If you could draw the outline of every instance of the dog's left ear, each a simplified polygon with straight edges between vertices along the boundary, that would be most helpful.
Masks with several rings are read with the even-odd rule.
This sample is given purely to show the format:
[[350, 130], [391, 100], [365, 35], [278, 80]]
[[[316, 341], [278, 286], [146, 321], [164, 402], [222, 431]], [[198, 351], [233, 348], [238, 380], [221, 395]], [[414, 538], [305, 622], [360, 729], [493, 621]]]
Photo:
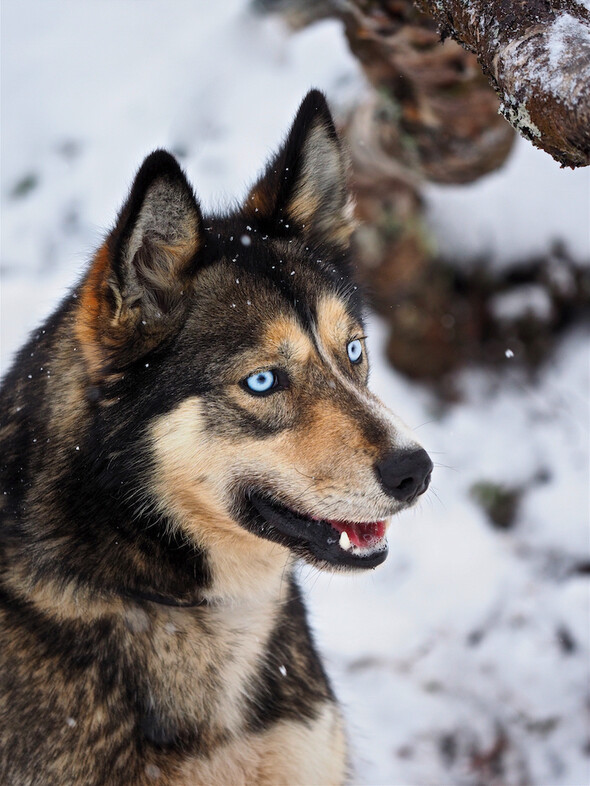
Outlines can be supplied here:
[[343, 247], [347, 246], [354, 227], [352, 198], [348, 190], [347, 175], [348, 163], [325, 98], [321, 92], [313, 90], [307, 94], [300, 107], [285, 143], [248, 195], [243, 209], [246, 217], [258, 223], [270, 234], [287, 235], [302, 233], [320, 241]]
[[120, 369], [148, 352], [177, 331], [182, 323], [190, 300], [188, 296], [194, 277], [196, 255], [203, 241], [202, 217], [191, 187], [176, 160], [166, 151], [158, 150], [146, 158], [136, 176], [128, 198], [119, 214], [114, 228], [96, 255], [79, 291], [76, 332], [94, 376]]

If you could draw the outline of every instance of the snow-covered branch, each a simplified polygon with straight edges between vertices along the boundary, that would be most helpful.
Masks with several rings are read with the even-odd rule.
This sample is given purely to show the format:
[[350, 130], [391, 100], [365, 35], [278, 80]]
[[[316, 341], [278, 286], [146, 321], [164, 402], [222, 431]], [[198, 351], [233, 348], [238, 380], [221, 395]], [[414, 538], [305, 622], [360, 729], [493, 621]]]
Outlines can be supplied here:
[[438, 23], [443, 37], [452, 37], [475, 54], [501, 97], [501, 112], [521, 134], [549, 153], [564, 166], [574, 167], [590, 165], [590, 0], [415, 0], [417, 6], [432, 15]]

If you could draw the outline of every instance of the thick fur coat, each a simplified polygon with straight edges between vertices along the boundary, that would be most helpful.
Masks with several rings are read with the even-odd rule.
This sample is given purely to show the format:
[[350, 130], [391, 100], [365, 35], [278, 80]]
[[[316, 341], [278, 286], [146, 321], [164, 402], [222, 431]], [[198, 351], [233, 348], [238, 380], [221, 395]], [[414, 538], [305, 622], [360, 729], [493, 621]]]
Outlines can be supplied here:
[[346, 180], [346, 160], [323, 95], [313, 90], [302, 104], [287, 139], [240, 209], [226, 216], [205, 216], [176, 160], [159, 150], [145, 160], [114, 226], [77, 285], [18, 355], [0, 393], [0, 782], [12, 786], [168, 786], [340, 784], [347, 780], [348, 752], [339, 709], [312, 640], [292, 565], [300, 557], [324, 569], [372, 569], [386, 558], [386, 519], [426, 491], [432, 464], [405, 426], [368, 391], [361, 300], [350, 270], [351, 203]]

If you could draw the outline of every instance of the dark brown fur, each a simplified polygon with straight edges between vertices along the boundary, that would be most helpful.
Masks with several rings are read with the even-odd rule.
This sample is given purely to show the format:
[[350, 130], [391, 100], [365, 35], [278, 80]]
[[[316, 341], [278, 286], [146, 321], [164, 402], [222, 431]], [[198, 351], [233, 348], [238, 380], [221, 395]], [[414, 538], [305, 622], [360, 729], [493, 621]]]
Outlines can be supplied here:
[[[79, 284], [18, 355], [1, 391], [0, 658], [0, 782], [11, 786], [237, 784], [343, 783], [347, 757], [339, 711], [310, 635], [292, 568], [294, 555], [327, 566], [302, 540], [265, 524], [250, 503], [253, 492], [269, 495], [309, 516], [375, 521], [403, 507], [384, 487], [375, 466], [395, 448], [415, 446], [402, 427], [366, 389], [367, 360], [353, 366], [346, 357], [346, 343], [362, 336], [361, 304], [349, 272], [348, 239], [352, 228], [342, 152], [324, 98], [314, 91], [305, 99], [286, 143], [239, 212], [223, 218], [204, 217], [175, 159], [160, 150], [145, 161], [115, 226]], [[278, 394], [253, 398], [243, 380], [260, 368], [280, 368], [286, 383]]]

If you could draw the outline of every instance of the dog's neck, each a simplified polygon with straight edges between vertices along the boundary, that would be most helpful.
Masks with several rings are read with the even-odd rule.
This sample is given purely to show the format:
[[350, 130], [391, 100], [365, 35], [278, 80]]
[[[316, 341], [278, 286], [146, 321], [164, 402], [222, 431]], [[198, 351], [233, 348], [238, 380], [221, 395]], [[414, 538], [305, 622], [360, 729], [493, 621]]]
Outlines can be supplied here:
[[[109, 613], [118, 607], [121, 611], [138, 606], [191, 612], [198, 610], [201, 617], [209, 611], [217, 616], [224, 609], [259, 609], [281, 602], [292, 580], [294, 560], [287, 550], [249, 535], [256, 540], [245, 560], [243, 550], [226, 549], [207, 553], [197, 553], [194, 577], [187, 578], [187, 565], [182, 565], [184, 576], [175, 581], [171, 574], [174, 565], [163, 557], [178, 550], [168, 542], [155, 552], [150, 561], [158, 564], [143, 566], [139, 570], [118, 571], [109, 576], [105, 559], [109, 548], [97, 549], [93, 570], [84, 571], [78, 567], [83, 563], [88, 544], [71, 541], [66, 557], [70, 562], [44, 560], [52, 550], [46, 540], [40, 552], [35, 541], [19, 537], [7, 542], [8, 566], [3, 581], [9, 593], [22, 601], [31, 602], [40, 610], [65, 618]], [[116, 556], [129, 567], [133, 564], [134, 556], [147, 550], [146, 542], [140, 537], [137, 544], [113, 543], [122, 547]]]
[[288, 581], [293, 571], [294, 558], [287, 549], [245, 532], [245, 546], [239, 540], [233, 548], [225, 541], [217, 548], [211, 548], [207, 555], [211, 573], [211, 582], [203, 591], [203, 597], [208, 603], [217, 604], [251, 601], [263, 602], [277, 600], [280, 596], [284, 582]]

